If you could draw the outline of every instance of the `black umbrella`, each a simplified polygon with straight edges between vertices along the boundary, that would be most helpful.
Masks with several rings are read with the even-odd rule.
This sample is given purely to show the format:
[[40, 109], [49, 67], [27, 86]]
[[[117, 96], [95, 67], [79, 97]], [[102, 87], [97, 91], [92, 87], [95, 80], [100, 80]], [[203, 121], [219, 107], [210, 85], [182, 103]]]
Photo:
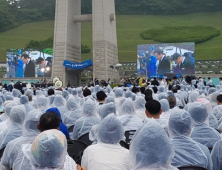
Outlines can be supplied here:
[[164, 76], [163, 77], [167, 79], [173, 79], [173, 77], [177, 77], [177, 75], [173, 73], [166, 73], [162, 75]]

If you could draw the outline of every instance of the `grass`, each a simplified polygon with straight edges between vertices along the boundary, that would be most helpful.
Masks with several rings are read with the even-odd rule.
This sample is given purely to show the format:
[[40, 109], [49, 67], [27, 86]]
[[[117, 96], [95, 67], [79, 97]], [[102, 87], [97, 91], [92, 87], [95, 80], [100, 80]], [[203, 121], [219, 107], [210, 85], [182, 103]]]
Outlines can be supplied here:
[[[222, 33], [222, 12], [216, 12], [214, 13], [199, 13], [186, 15], [168, 16], [141, 15], [139, 16], [135, 15], [127, 16], [117, 16], [117, 34], [118, 38], [119, 60], [121, 62], [136, 62], [137, 46], [139, 44], [159, 43], [153, 40], [145, 40], [139, 35], [143, 32], [150, 29], [174, 26], [194, 26], [198, 25], [207, 26], [211, 26], [217, 29]], [[31, 39], [36, 40], [44, 40], [48, 38], [53, 35], [54, 21], [46, 21], [44, 22], [39, 22], [26, 24], [21, 26], [17, 28], [0, 34], [0, 61], [5, 61], [6, 49], [11, 48], [24, 48], [25, 45], [28, 44]], [[221, 35], [206, 42], [196, 45], [196, 55], [197, 60], [201, 60], [222, 59], [222, 35]], [[91, 48], [91, 52], [86, 54], [82, 54], [82, 60], [85, 60], [89, 58], [92, 59], [92, 23], [82, 23], [82, 44]]]

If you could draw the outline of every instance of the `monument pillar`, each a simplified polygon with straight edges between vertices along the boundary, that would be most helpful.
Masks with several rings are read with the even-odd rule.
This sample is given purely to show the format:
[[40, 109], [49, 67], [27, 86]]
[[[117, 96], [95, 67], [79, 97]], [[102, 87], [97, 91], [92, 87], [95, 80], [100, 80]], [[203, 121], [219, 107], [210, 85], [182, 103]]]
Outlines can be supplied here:
[[66, 86], [69, 80], [72, 86], [73, 85], [78, 86], [80, 81], [80, 72], [75, 72], [67, 70], [63, 65], [63, 61], [65, 60], [69, 60], [69, 61], [78, 63], [81, 62], [81, 23], [79, 23], [73, 22], [73, 17], [76, 15], [81, 15], [81, 0], [56, 0], [55, 22], [54, 33], [54, 45], [53, 49], [54, 51], [53, 55], [54, 59], [53, 60], [52, 77], [59, 77], [63, 82], [63, 86]]
[[113, 0], [92, 0], [92, 5], [93, 9], [92, 13], [93, 27], [93, 77], [102, 80], [106, 80], [106, 82], [109, 78], [113, 81], [119, 79], [118, 71], [115, 69], [110, 68], [111, 65], [116, 65], [118, 62], [118, 57], [117, 36], [116, 29], [115, 8], [115, 1]]

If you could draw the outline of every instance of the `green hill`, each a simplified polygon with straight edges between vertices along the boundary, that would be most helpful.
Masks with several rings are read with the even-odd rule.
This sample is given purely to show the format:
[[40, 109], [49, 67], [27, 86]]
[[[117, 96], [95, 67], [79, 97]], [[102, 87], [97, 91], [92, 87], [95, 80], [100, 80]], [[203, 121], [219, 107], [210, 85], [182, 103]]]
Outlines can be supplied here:
[[[216, 12], [214, 13], [200, 13], [185, 15], [168, 16], [146, 15], [117, 15], [117, 34], [118, 38], [119, 60], [121, 62], [136, 62], [137, 46], [139, 44], [159, 43], [152, 40], [143, 40], [139, 34], [149, 29], [158, 28], [169, 26], [192, 26], [196, 25], [211, 26], [222, 32], [222, 12]], [[24, 48], [28, 44], [30, 40], [44, 40], [52, 36], [53, 36], [54, 21], [45, 21], [43, 22], [37, 22], [33, 23], [25, 24], [17, 28], [0, 34], [0, 61], [5, 61], [6, 49], [13, 48]], [[222, 33], [220, 36], [212, 39], [206, 42], [196, 45], [196, 56], [197, 60], [222, 59]], [[82, 23], [82, 44], [88, 46], [92, 49], [92, 23]], [[92, 58], [92, 51], [87, 54], [82, 54], [82, 60]]]

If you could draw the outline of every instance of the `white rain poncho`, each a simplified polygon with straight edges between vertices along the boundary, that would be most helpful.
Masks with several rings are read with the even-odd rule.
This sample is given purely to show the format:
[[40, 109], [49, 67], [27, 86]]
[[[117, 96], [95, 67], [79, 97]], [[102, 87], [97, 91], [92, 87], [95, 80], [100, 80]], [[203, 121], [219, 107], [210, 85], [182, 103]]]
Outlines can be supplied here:
[[73, 88], [75, 89], [72, 89], [72, 94], [74, 98], [75, 98], [78, 103], [80, 103], [80, 99], [82, 99], [78, 96], [78, 92], [77, 89]]
[[210, 153], [207, 147], [193, 140], [189, 137], [191, 132], [192, 126], [192, 120], [188, 112], [185, 111], [180, 109], [176, 109], [178, 110], [173, 110], [169, 120], [169, 132], [172, 139], [172, 143], [174, 148], [175, 154], [171, 164], [177, 167], [190, 166], [196, 166], [205, 168], [209, 170], [212, 170], [212, 162], [211, 158]]
[[28, 95], [26, 94], [33, 96], [34, 94], [32, 90], [29, 89], [25, 91], [25, 95]]
[[[0, 107], [2, 107], [2, 110], [5, 112], [5, 107], [7, 104], [13, 102], [11, 101], [7, 101], [3, 103], [1, 99], [0, 100]], [[8, 115], [6, 113], [2, 113], [0, 116], [0, 122], [1, 122], [5, 121], [8, 117]]]
[[49, 108], [48, 103], [48, 99], [44, 96], [39, 96], [41, 97], [37, 97], [36, 100], [35, 105], [36, 109], [38, 109], [43, 113], [45, 113], [48, 108]]
[[132, 97], [131, 95], [132, 101], [135, 101], [137, 96], [135, 95], [137, 94], [132, 93]]
[[150, 119], [147, 123], [138, 130], [137, 131], [134, 136], [130, 146], [130, 161], [132, 164], [132, 170], [177, 170], [177, 168], [171, 166], [171, 162], [174, 155], [172, 146], [168, 137], [164, 130], [161, 127], [154, 119]]
[[92, 127], [100, 123], [100, 119], [97, 117], [96, 110], [95, 102], [90, 99], [88, 99], [84, 104], [82, 110], [82, 117], [76, 121], [76, 123], [73, 132], [73, 139], [77, 139], [83, 135], [90, 132]]
[[143, 125], [142, 120], [143, 119], [140, 119], [137, 115], [136, 117], [136, 113], [134, 103], [130, 98], [129, 98], [124, 101], [124, 102], [120, 107], [118, 111], [120, 116], [118, 117], [119, 119], [122, 123], [125, 131], [136, 130]]
[[69, 95], [70, 95], [68, 91], [64, 90], [62, 93], [63, 98], [66, 100], [68, 99]]
[[36, 97], [45, 96], [43, 91], [41, 90], [36, 90]]
[[117, 88], [115, 91], [115, 98], [116, 96], [115, 101], [116, 108], [118, 111], [119, 105], [120, 100], [123, 98], [123, 89], [121, 88]]
[[3, 156], [1, 160], [3, 166], [4, 165], [5, 167], [9, 167], [9, 169], [12, 169], [13, 163], [14, 163], [19, 152], [23, 152], [21, 150], [23, 144], [31, 144], [37, 135], [40, 133], [37, 127], [40, 118], [42, 114], [39, 110], [35, 109], [31, 111], [30, 111], [28, 115], [26, 116], [23, 127], [22, 136], [13, 140], [7, 144]]
[[0, 133], [0, 149], [4, 148], [7, 144], [9, 142], [21, 136], [22, 136], [22, 126], [25, 119], [26, 113], [25, 107], [21, 105], [17, 106], [14, 106], [11, 110], [9, 116], [9, 121], [8, 119], [7, 124], [8, 128], [4, 130], [4, 131]]
[[167, 93], [160, 93], [158, 97], [159, 100], [166, 99], [167, 99], [168, 95]]
[[142, 97], [138, 97], [134, 103], [135, 105], [136, 114], [139, 118], [143, 120], [144, 119], [146, 118], [145, 110], [145, 106], [146, 102], [144, 98]]
[[11, 101], [9, 100], [13, 101], [14, 99], [12, 95], [6, 95], [5, 97], [6, 101]]
[[83, 98], [83, 92], [81, 87], [77, 88], [78, 97]]
[[217, 141], [221, 139], [221, 138], [218, 132], [214, 129], [209, 126], [207, 122], [209, 121], [208, 113], [207, 108], [204, 104], [198, 102], [194, 102], [188, 106], [188, 112], [190, 113], [191, 117], [193, 120], [195, 125], [192, 130], [191, 135], [190, 137], [197, 142], [198, 142], [208, 147], [209, 148], [213, 148], [213, 146]]
[[222, 115], [222, 105], [217, 105], [219, 106], [214, 107], [212, 111], [212, 113], [219, 121], [221, 119]]
[[20, 104], [19, 96], [21, 95], [20, 91], [17, 89], [13, 89], [12, 92], [13, 98], [14, 96], [13, 101], [16, 102], [18, 104]]
[[0, 98], [1, 98], [3, 103], [6, 101], [5, 97], [1, 92], [0, 94]]
[[48, 97], [48, 103], [50, 107], [52, 105], [55, 98], [55, 95], [52, 95]]
[[66, 137], [60, 131], [56, 130], [47, 130], [38, 135], [30, 146], [30, 144], [23, 145], [22, 150], [22, 154], [19, 154], [14, 164], [13, 165], [13, 170], [43, 170], [41, 169], [48, 170], [76, 170], [76, 165], [74, 161], [67, 155], [67, 144]]
[[127, 91], [126, 90], [124, 94], [125, 98], [131, 98], [132, 96], [132, 92], [128, 90]]
[[212, 108], [215, 108], [213, 107], [217, 106], [217, 96], [221, 94], [219, 92], [215, 92], [210, 95], [210, 100]]
[[191, 103], [196, 101], [199, 96], [200, 95], [198, 91], [194, 91], [190, 94], [189, 99], [190, 104]]
[[82, 114], [81, 116], [81, 111], [80, 107], [74, 97], [70, 96], [72, 97], [69, 97], [66, 103], [66, 107], [68, 111], [68, 112], [64, 114], [64, 117], [63, 122], [67, 127], [68, 128], [75, 124], [78, 119], [81, 118]]
[[87, 169], [88, 170], [129, 170], [128, 159], [127, 159], [129, 151], [118, 144], [120, 141], [124, 136], [124, 130], [120, 121], [112, 114], [104, 118], [100, 124], [98, 130], [98, 144], [89, 146], [84, 152], [82, 159], [81, 165]]
[[160, 119], [164, 119], [169, 120], [170, 114], [171, 114], [170, 109], [169, 103], [167, 99], [163, 99], [159, 101], [161, 105], [162, 112], [160, 116]]
[[105, 100], [104, 104], [111, 103], [112, 101], [115, 105], [115, 101], [114, 97], [110, 96], [108, 96]]
[[216, 92], [216, 88], [212, 87], [211, 86], [208, 90], [208, 96], [209, 96], [215, 92]]
[[60, 112], [62, 120], [64, 119], [64, 114], [68, 112], [68, 111], [66, 107], [66, 100], [60, 95], [56, 95], [53, 102], [52, 107], [53, 107], [57, 108]]
[[23, 104], [26, 110], [27, 115], [31, 110], [35, 109], [34, 106], [32, 106], [29, 102], [29, 100], [27, 96], [26, 95], [22, 95], [20, 98], [20, 103], [22, 106]]
[[159, 93], [161, 93], [165, 92], [165, 87], [164, 86], [160, 86], [158, 90]]
[[222, 168], [222, 160], [221, 162], [222, 158], [222, 142], [221, 140], [217, 142], [216, 142], [211, 153], [212, 160], [213, 164], [213, 170], [221, 170]]
[[[106, 116], [108, 116], [109, 114], [113, 114], [116, 115], [116, 111], [115, 104], [113, 103], [109, 103], [101, 105], [98, 109], [98, 113], [102, 121]], [[100, 125], [94, 125], [91, 130], [89, 135], [89, 139], [95, 143], [93, 144], [97, 143], [97, 138], [98, 126]]]

